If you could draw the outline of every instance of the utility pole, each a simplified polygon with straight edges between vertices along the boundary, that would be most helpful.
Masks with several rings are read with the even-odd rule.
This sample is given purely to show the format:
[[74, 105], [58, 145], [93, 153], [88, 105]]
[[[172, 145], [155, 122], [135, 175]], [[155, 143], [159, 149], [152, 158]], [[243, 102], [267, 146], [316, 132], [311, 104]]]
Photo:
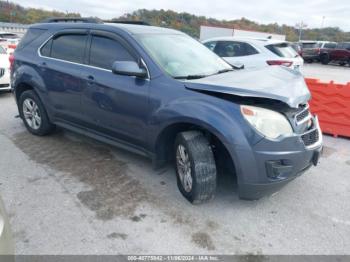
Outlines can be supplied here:
[[308, 27], [307, 26], [302, 20], [301, 22], [296, 24], [296, 26], [299, 30], [299, 42], [301, 41], [302, 35], [302, 30]]
[[322, 20], [321, 29], [325, 28], [324, 27], [324, 22], [326, 17], [324, 16], [323, 15]]

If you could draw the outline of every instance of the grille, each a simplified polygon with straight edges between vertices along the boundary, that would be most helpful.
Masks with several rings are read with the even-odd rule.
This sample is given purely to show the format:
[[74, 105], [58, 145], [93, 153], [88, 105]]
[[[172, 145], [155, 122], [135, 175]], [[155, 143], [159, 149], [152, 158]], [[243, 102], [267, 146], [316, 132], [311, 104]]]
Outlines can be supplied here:
[[5, 73], [5, 69], [4, 68], [0, 68], [0, 77], [2, 77]]
[[309, 146], [315, 143], [319, 140], [319, 134], [318, 129], [316, 129], [314, 130], [302, 135], [301, 137], [305, 145], [305, 146]]
[[297, 122], [301, 122], [303, 120], [307, 117], [308, 117], [310, 113], [308, 109], [307, 109], [303, 111], [296, 116], [296, 118]]
[[310, 117], [311, 116], [310, 114], [309, 107], [307, 106], [305, 106], [300, 112], [295, 115], [296, 124], [299, 124]]

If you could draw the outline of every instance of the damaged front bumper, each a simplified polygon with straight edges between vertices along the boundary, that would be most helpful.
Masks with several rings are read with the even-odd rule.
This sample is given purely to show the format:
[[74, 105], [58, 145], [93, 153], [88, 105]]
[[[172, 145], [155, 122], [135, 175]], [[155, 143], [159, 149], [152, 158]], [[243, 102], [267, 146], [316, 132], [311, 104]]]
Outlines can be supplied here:
[[239, 197], [243, 199], [258, 199], [266, 195], [272, 194], [277, 191], [284, 185], [295, 178], [301, 175], [313, 165], [317, 165], [322, 152], [322, 134], [317, 117], [311, 117], [312, 127], [302, 134], [294, 134], [293, 136], [285, 137], [278, 141], [272, 141], [265, 138], [249, 149], [245, 148], [232, 148], [232, 156], [235, 160], [238, 184]]

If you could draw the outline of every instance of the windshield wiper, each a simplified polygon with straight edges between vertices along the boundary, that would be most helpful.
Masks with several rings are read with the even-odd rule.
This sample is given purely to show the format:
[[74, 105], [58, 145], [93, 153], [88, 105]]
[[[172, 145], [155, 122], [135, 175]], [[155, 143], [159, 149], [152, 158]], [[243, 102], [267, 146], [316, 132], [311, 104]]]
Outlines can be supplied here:
[[230, 68], [229, 69], [225, 69], [219, 70], [216, 74], [226, 73], [227, 72], [234, 71], [234, 69]]
[[224, 73], [231, 71], [233, 71], [235, 70], [230, 68], [228, 69], [224, 69], [220, 70], [213, 74], [203, 74], [191, 75], [183, 76], [179, 76], [173, 77], [176, 79], [185, 79], [189, 80], [194, 79], [198, 79], [203, 78], [214, 75]]
[[185, 79], [189, 80], [194, 79], [198, 79], [203, 78], [208, 76], [210, 75], [203, 75], [197, 74], [199, 75], [194, 75], [180, 76], [173, 77], [176, 79]]

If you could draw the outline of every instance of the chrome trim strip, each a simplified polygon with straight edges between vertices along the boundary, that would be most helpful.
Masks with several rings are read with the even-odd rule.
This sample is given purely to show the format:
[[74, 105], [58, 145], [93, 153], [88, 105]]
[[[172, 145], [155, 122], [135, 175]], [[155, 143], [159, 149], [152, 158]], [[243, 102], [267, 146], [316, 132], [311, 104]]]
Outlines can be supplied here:
[[[41, 44], [37, 50], [37, 52], [38, 56], [42, 58], [49, 59], [53, 60], [67, 63], [77, 65], [83, 66], [87, 67], [104, 71], [111, 72], [112, 74], [112, 70], [110, 70], [102, 68], [89, 65], [85, 64], [78, 63], [60, 59], [44, 56], [42, 55], [40, 51], [43, 46], [52, 38], [55, 36], [53, 35], [50, 36], [50, 37]], [[150, 81], [151, 78], [150, 75], [147, 65], [141, 57], [140, 56], [141, 62], [146, 69], [147, 73], [147, 78], [143, 79], [149, 81]]]

